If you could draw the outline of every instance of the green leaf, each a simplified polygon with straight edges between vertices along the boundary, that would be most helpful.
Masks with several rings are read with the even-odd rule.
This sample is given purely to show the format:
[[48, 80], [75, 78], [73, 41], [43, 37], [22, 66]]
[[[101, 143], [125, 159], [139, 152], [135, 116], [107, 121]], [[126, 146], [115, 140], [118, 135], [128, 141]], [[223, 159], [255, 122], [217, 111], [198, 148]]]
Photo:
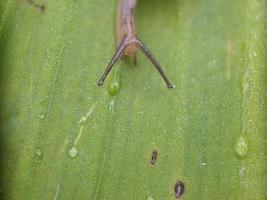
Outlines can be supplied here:
[[[181, 199], [219, 199], [262, 200], [267, 198], [266, 182], [267, 176], [266, 142], [267, 120], [267, 45], [266, 0], [212, 0], [139, 0], [136, 10], [136, 23], [138, 35], [159, 60], [170, 80], [176, 85], [175, 89], [167, 89], [164, 83], [152, 64], [142, 54], [138, 52], [138, 65], [134, 67], [128, 59], [118, 63], [102, 89], [96, 83], [116, 48], [115, 39], [115, 30], [116, 0], [34, 0], [7, 0], [0, 2], [0, 42], [1, 144], [1, 199], [93, 199], [125, 199], [129, 200], [144, 199], [175, 199], [175, 184], [179, 181], [184, 182], [185, 190]], [[158, 152], [155, 164], [150, 164], [154, 149]], [[44, 13], [38, 5], [45, 5]]]

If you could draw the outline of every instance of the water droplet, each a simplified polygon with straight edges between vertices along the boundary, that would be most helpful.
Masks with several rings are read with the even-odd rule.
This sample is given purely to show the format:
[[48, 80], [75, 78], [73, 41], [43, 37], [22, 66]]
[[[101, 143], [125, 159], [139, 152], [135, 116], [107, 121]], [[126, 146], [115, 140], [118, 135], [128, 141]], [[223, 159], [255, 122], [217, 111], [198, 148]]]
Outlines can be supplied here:
[[201, 160], [200, 163], [201, 166], [206, 166], [207, 164], [205, 161]]
[[40, 149], [36, 149], [35, 154], [39, 156], [41, 156], [42, 153], [41, 153]]
[[37, 157], [41, 158], [43, 155], [40, 149], [36, 149], [35, 152], [34, 152]]
[[114, 81], [109, 84], [107, 89], [109, 94], [112, 96], [115, 96], [119, 91], [120, 90], [120, 86], [119, 82], [115, 81]]
[[78, 149], [74, 146], [69, 150], [68, 154], [71, 158], [75, 158], [76, 157], [78, 153]]
[[242, 135], [240, 136], [239, 136], [235, 145], [235, 151], [237, 155], [241, 158], [243, 158], [247, 156], [248, 150], [248, 141], [246, 137], [247, 136]]
[[40, 113], [38, 116], [38, 118], [43, 120], [44, 118], [45, 120], [46, 115], [44, 113]]

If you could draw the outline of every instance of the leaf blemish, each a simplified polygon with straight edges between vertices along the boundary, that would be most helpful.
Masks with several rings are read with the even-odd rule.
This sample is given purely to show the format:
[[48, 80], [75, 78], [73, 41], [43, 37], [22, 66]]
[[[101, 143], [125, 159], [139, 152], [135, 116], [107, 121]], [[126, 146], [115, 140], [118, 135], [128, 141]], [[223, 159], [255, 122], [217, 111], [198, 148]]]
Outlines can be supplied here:
[[28, 3], [34, 7], [38, 9], [39, 9], [42, 14], [45, 12], [45, 5], [42, 5], [38, 4], [33, 0], [27, 0], [27, 4]]
[[78, 123], [81, 124], [78, 135], [77, 136], [74, 142], [74, 146], [76, 146], [81, 137], [84, 130], [85, 125], [89, 118], [93, 112], [96, 106], [97, 102], [94, 103], [94, 104], [89, 110], [86, 114], [85, 116], [82, 116]]
[[184, 193], [185, 187], [183, 182], [179, 181], [177, 181], [174, 188], [175, 194], [176, 199], [179, 199]]
[[150, 163], [151, 165], [155, 165], [157, 160], [158, 155], [158, 151], [156, 149], [152, 151], [152, 154]]

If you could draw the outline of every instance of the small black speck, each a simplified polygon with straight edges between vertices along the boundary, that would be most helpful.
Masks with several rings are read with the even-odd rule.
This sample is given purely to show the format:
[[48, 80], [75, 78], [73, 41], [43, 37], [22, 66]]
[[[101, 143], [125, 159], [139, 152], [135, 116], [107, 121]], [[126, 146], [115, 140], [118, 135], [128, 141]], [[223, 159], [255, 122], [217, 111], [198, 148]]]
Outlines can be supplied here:
[[44, 13], [45, 11], [45, 7], [46, 9], [45, 5], [41, 5], [34, 2], [36, 1], [32, 0], [27, 0], [28, 3], [34, 7], [40, 10], [41, 13]]
[[156, 149], [152, 151], [152, 154], [150, 163], [151, 165], [155, 165], [157, 160], [158, 152]]
[[40, 5], [39, 7], [41, 12], [44, 13], [45, 11], [45, 5]]
[[185, 190], [185, 186], [183, 182], [179, 181], [177, 181], [174, 188], [175, 194], [176, 199], [178, 199], [183, 195]]

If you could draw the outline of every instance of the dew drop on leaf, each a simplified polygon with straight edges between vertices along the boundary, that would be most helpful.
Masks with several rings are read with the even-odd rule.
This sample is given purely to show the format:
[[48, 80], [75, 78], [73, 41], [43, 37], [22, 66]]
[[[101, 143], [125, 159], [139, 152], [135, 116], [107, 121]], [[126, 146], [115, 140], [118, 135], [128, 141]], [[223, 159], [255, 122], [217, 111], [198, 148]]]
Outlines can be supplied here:
[[243, 158], [247, 156], [249, 146], [248, 148], [248, 141], [246, 137], [247, 136], [242, 135], [240, 136], [239, 136], [236, 142], [235, 147], [235, 151], [237, 155], [241, 158]]
[[36, 149], [35, 152], [35, 154], [39, 157], [43, 156], [42, 155], [42, 153], [40, 149]]
[[38, 118], [43, 120], [44, 118], [45, 120], [46, 115], [44, 113], [40, 113], [38, 116]]
[[78, 149], [74, 146], [69, 150], [68, 154], [71, 158], [75, 158], [76, 157], [78, 153]]
[[207, 165], [207, 163], [203, 160], [201, 160], [200, 163], [201, 166], [203, 167]]
[[108, 92], [111, 96], [115, 96], [119, 91], [120, 90], [120, 86], [119, 82], [115, 81], [110, 83], [109, 82], [108, 89], [107, 87]]

